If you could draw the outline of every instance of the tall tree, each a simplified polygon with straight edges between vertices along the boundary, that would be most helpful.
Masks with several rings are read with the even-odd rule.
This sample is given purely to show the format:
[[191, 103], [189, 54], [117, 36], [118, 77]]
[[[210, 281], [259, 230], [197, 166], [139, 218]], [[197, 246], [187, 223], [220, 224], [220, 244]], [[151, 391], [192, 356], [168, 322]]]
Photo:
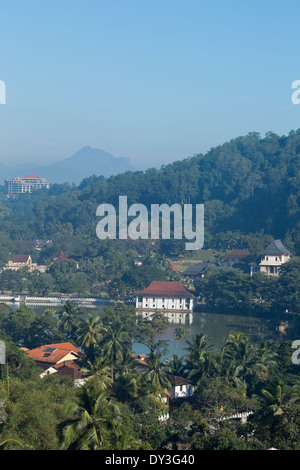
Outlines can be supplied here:
[[110, 443], [117, 433], [121, 420], [120, 411], [117, 404], [114, 399], [110, 398], [106, 391], [100, 391], [92, 387], [83, 387], [78, 396], [78, 400], [68, 406], [68, 411], [70, 415], [69, 419], [60, 424], [60, 429], [62, 434], [63, 442], [61, 448], [69, 450], [92, 450], [111, 449]]
[[58, 312], [59, 325], [65, 333], [67, 337], [71, 340], [76, 339], [76, 331], [79, 326], [80, 321], [80, 317], [83, 313], [79, 310], [78, 306], [70, 301], [66, 301], [64, 305], [63, 309]]

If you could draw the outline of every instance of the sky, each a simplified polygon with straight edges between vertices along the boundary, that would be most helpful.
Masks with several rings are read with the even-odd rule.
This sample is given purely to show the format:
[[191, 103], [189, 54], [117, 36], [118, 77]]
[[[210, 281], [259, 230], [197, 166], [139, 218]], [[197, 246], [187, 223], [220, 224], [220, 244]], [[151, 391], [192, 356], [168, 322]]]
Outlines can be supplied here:
[[197, 154], [206, 152], [211, 148], [249, 132], [259, 132], [263, 137], [269, 130], [283, 136], [300, 127], [300, 106], [292, 103], [292, 82], [300, 78], [299, 22], [297, 1], [259, 0], [246, 1], [234, 0], [150, 0], [11, 0], [0, 5], [0, 79], [6, 84], [6, 104], [0, 104], [0, 162], [7, 165], [30, 163], [46, 164], [69, 157], [85, 146], [102, 149], [117, 157], [127, 157], [137, 169], [156, 167]]

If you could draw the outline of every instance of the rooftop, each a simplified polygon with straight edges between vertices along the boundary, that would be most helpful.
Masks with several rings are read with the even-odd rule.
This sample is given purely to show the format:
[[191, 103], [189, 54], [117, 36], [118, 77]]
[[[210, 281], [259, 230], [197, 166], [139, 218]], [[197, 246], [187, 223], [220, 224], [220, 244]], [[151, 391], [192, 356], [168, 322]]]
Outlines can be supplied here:
[[285, 246], [284, 246], [280, 239], [276, 240], [274, 240], [270, 243], [268, 247], [259, 254], [264, 255], [284, 255], [282, 254], [288, 255], [292, 255], [292, 251], [290, 250]]
[[30, 174], [32, 175], [28, 175], [23, 178], [30, 179], [38, 179], [42, 178], [34, 174]]
[[40, 362], [45, 362], [55, 364], [62, 360], [66, 356], [70, 353], [77, 357], [81, 352], [77, 347], [67, 341], [66, 343], [59, 343], [44, 345], [34, 349], [25, 351], [25, 354], [30, 357], [34, 360]]
[[223, 259], [226, 260], [233, 260], [237, 259], [241, 260], [250, 257], [251, 255], [250, 251], [247, 249], [233, 249], [231, 252], [226, 255]]
[[29, 255], [19, 254], [15, 254], [11, 256], [11, 261], [14, 263], [26, 263], [28, 261]]
[[181, 282], [163, 281], [153, 281], [147, 288], [137, 293], [136, 292], [136, 296], [159, 296], [186, 297], [193, 298], [194, 296], [185, 288]]
[[180, 274], [180, 271], [173, 265], [175, 264], [170, 263], [166, 269], [164, 270], [166, 271], [171, 270], [175, 272], [176, 273]]
[[182, 272], [183, 275], [188, 275], [195, 276], [204, 272], [209, 266], [213, 266], [215, 265], [214, 263], [206, 262], [201, 262], [197, 263], [194, 263], [188, 266], [185, 271]]
[[170, 378], [171, 385], [176, 386], [184, 385], [188, 384], [192, 384], [193, 383], [192, 381], [185, 378], [179, 376], [171, 375]]

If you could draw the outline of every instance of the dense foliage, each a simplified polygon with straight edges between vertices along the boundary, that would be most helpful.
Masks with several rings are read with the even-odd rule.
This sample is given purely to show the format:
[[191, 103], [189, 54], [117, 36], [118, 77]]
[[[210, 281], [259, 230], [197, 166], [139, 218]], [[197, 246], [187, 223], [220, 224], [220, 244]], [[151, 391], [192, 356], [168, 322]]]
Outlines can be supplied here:
[[[80, 186], [52, 185], [51, 189], [7, 199], [2, 188], [0, 194], [0, 269], [6, 264], [11, 254], [31, 253], [33, 261], [45, 267], [45, 272], [0, 271], [0, 293], [43, 295], [65, 294], [102, 296], [124, 300], [154, 280], [183, 280], [209, 308], [228, 309], [244, 314], [281, 318], [285, 312], [297, 320], [300, 306], [299, 258], [300, 254], [300, 129], [282, 137], [269, 132], [263, 139], [256, 132], [235, 139], [209, 151], [163, 167], [142, 172], [129, 172], [108, 178], [93, 176], [82, 181]], [[300, 435], [299, 366], [291, 361], [293, 350], [290, 341], [278, 343], [269, 341], [254, 346], [243, 333], [233, 332], [225, 339], [221, 351], [215, 349], [203, 334], [187, 337], [184, 328], [178, 327], [175, 332], [177, 343], [186, 340], [186, 354], [180, 358], [175, 354], [167, 361], [167, 344], [159, 337], [168, 325], [166, 318], [157, 312], [150, 321], [137, 317], [133, 307], [120, 302], [108, 308], [103, 317], [92, 316], [84, 317], [76, 305], [67, 301], [57, 315], [47, 309], [40, 315], [24, 305], [14, 311], [0, 303], [0, 336], [7, 346], [7, 361], [1, 368], [0, 395], [0, 445], [4, 448], [44, 450], [53, 449], [178, 449], [182, 444], [192, 449], [265, 449], [272, 446], [282, 449], [299, 449]], [[258, 273], [251, 277], [242, 271], [210, 269], [192, 285], [180, 275], [166, 269], [170, 260], [182, 254], [188, 259], [194, 254], [185, 252], [183, 240], [99, 240], [96, 236], [96, 207], [104, 201], [118, 207], [119, 195], [127, 195], [129, 205], [137, 202], [148, 206], [155, 203], [205, 204], [205, 250], [214, 249], [216, 260], [232, 248], [248, 248], [255, 257], [274, 238], [279, 238], [294, 251], [294, 258], [282, 268], [277, 279]], [[85, 353], [80, 364], [88, 379], [83, 387], [75, 388], [72, 381], [52, 375], [41, 379], [35, 363], [27, 357], [22, 349], [69, 340]], [[196, 388], [193, 397], [169, 402], [170, 418], [162, 423], [158, 418], [166, 411], [165, 392], [170, 389], [170, 373], [192, 380]], [[147, 365], [139, 369], [132, 355], [132, 343], [141, 343], [148, 348]], [[246, 423], [228, 418], [237, 412], [250, 412]], [[39, 251], [25, 242], [40, 239], [48, 242]], [[53, 262], [62, 252], [69, 257], [62, 262]], [[142, 267], [134, 262], [143, 259]]]
[[[68, 302], [48, 328], [49, 339], [55, 338], [59, 329], [62, 340], [72, 340], [85, 354], [80, 364], [87, 377], [86, 385], [76, 388], [70, 379], [51, 375], [41, 379], [36, 364], [19, 349], [19, 344], [34, 347], [34, 331], [44, 327], [43, 318], [40, 323], [29, 310], [21, 312], [29, 317], [28, 331], [31, 335], [23, 335], [23, 328], [14, 329], [15, 343], [6, 335], [15, 319], [7, 320], [3, 311], [1, 339], [7, 344], [7, 363], [1, 366], [2, 375], [0, 385], [0, 442], [3, 448], [43, 450], [66, 449], [116, 450], [161, 449], [179, 449], [182, 444], [192, 450], [243, 450], [266, 449], [272, 446], [284, 450], [299, 450], [300, 398], [299, 366], [291, 361], [293, 351], [290, 342], [276, 343], [270, 340], [254, 346], [243, 333], [233, 332], [225, 339], [221, 351], [216, 350], [202, 333], [186, 338], [180, 326], [175, 331], [177, 341], [186, 340], [186, 353], [181, 359], [174, 355], [168, 361], [162, 354], [167, 345], [156, 335], [167, 327], [166, 319], [158, 313], [151, 322], [139, 318], [137, 323], [134, 309], [119, 303], [107, 309], [103, 318], [89, 316], [85, 320], [76, 306]], [[188, 398], [169, 400], [168, 409], [163, 399], [170, 388], [170, 374], [179, 374], [195, 383], [195, 393]], [[133, 340], [143, 342], [148, 348], [147, 365], [142, 366], [132, 357], [131, 346]], [[246, 422], [229, 418], [237, 413], [249, 413]], [[170, 414], [169, 419], [162, 422], [158, 420], [168, 410]]]
[[[211, 150], [204, 155], [200, 154], [156, 169], [150, 169], [144, 172], [128, 172], [107, 178], [92, 176], [86, 179], [76, 188], [66, 184], [53, 186], [48, 190], [42, 190], [30, 195], [26, 194], [14, 199], [6, 199], [2, 189], [1, 197], [0, 266], [6, 264], [10, 253], [30, 253], [34, 261], [49, 268], [42, 276], [2, 272], [0, 282], [2, 291], [37, 293], [45, 295], [56, 292], [124, 298], [153, 280], [164, 278], [164, 258], [175, 258], [181, 253], [188, 257], [193, 254], [186, 252], [183, 240], [99, 240], [96, 235], [96, 207], [103, 202], [113, 204], [117, 210], [119, 195], [127, 195], [129, 205], [140, 202], [148, 207], [155, 203], [205, 204], [205, 248], [215, 248], [221, 252], [234, 248], [248, 248], [254, 256], [274, 238], [280, 238], [296, 254], [300, 254], [299, 184], [300, 180], [300, 130], [290, 132], [288, 136], [279, 136], [269, 132], [263, 139], [256, 132], [235, 139]], [[23, 242], [38, 239], [51, 240], [41, 251], [30, 247]], [[70, 259], [62, 264], [53, 264], [54, 257], [59, 257], [62, 250]], [[144, 266], [138, 272], [134, 263], [139, 255], [143, 256]]]

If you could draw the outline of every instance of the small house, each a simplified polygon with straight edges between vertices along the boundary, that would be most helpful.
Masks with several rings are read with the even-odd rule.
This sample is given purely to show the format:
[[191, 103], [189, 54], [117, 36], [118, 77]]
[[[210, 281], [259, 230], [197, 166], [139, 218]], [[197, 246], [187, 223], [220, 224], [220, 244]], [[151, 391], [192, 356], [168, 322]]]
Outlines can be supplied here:
[[267, 248], [260, 253], [259, 260], [255, 263], [249, 263], [250, 271], [250, 275], [258, 271], [265, 273], [272, 276], [279, 276], [280, 267], [285, 263], [290, 260], [293, 253], [278, 239], [271, 242]]

